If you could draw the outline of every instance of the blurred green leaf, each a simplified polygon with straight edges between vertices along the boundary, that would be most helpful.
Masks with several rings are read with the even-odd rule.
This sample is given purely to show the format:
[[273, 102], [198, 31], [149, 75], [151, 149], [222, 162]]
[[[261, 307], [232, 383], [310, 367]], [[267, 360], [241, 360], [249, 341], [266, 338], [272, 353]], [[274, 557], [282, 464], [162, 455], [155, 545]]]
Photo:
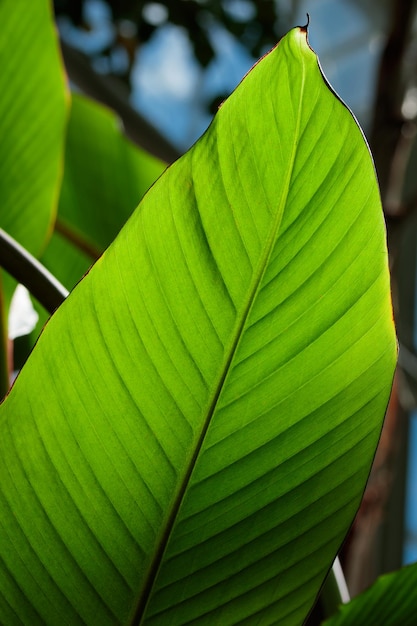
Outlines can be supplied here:
[[[0, 3], [0, 137], [0, 226], [35, 256], [39, 256], [51, 233], [55, 217], [61, 176], [67, 104], [67, 93], [54, 23], [49, 2], [40, 0], [27, 3], [4, 0]], [[9, 368], [7, 361], [7, 326], [8, 308], [16, 283], [8, 274], [0, 271], [0, 399], [8, 388]]]
[[417, 612], [417, 599], [415, 591], [417, 587], [417, 564], [413, 564], [395, 572], [381, 576], [374, 585], [356, 597], [350, 602], [341, 606], [339, 612], [332, 618], [324, 622], [322, 626], [411, 626], [415, 623]]
[[252, 70], [217, 115], [208, 132], [157, 181], [115, 241], [51, 319], [0, 411], [3, 429], [0, 451], [1, 474], [7, 477], [0, 491], [1, 623], [70, 624], [222, 625], [266, 623], [301, 624], [308, 612], [357, 509], [376, 446], [390, 389], [396, 355], [383, 220], [373, 165], [363, 137], [350, 113], [325, 84], [303, 29], [294, 29]]
[[0, 195], [1, 201], [0, 226], [35, 256], [43, 249], [52, 230], [55, 217], [61, 176], [67, 104], [67, 98], [62, 66], [54, 23], [49, 2], [41, 0], [26, 3], [4, 0], [0, 4], [1, 35], [0, 40], [0, 131], [1, 136], [0, 171]]
[[[115, 237], [148, 189], [163, 172], [167, 164], [153, 157], [134, 145], [125, 137], [119, 120], [113, 112], [99, 104], [74, 92], [68, 128], [65, 157], [65, 167], [59, 204], [59, 210], [54, 232], [42, 257], [42, 262], [68, 289], [72, 289]], [[39, 322], [27, 346], [31, 349], [50, 314], [35, 300], [34, 305], [39, 315]]]
[[59, 203], [59, 210], [53, 238], [42, 259], [44, 265], [70, 289], [74, 286], [91, 265], [112, 241], [138, 204], [143, 195], [165, 169], [166, 165], [135, 146], [124, 136], [118, 119], [114, 113], [102, 106], [77, 94], [73, 94], [66, 146], [64, 175]]

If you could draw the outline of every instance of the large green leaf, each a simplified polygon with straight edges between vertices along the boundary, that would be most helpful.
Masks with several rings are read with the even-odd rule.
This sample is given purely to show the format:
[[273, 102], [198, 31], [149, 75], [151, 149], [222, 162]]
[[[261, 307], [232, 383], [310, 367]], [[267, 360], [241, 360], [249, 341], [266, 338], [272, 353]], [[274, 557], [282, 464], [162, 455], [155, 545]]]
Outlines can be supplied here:
[[417, 609], [417, 598], [415, 593], [417, 584], [417, 564], [413, 564], [392, 573], [383, 575], [367, 590], [356, 597], [350, 602], [341, 606], [339, 611], [331, 618], [324, 622], [323, 626], [411, 626], [416, 623]]
[[390, 300], [384, 227], [372, 160], [352, 115], [325, 84], [303, 28], [293, 30], [250, 73], [220, 110], [206, 135], [156, 182], [116, 240], [51, 319], [1, 409], [2, 436], [0, 454], [2, 489], [0, 496], [1, 621], [8, 624], [131, 624], [300, 624], [308, 612], [357, 509], [375, 449], [389, 393], [396, 352]]

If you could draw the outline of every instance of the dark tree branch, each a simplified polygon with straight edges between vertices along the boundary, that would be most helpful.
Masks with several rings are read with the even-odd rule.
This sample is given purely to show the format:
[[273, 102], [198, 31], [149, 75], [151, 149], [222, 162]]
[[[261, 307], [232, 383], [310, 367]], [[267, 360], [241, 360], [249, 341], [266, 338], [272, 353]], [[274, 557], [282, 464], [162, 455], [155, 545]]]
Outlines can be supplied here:
[[29, 253], [17, 242], [2, 229], [0, 229], [0, 266], [4, 268], [8, 273], [20, 283], [24, 285], [48, 312], [52, 314], [62, 303], [69, 293], [62, 284], [36, 259]]
[[[386, 219], [391, 268], [395, 261], [401, 233], [409, 207], [402, 204], [404, 182], [412, 146], [416, 133], [415, 122], [404, 117], [402, 110], [404, 98], [411, 81], [405, 70], [412, 36], [412, 25], [416, 7], [416, 0], [391, 0], [390, 29], [380, 63], [376, 89], [373, 120], [369, 137], [379, 181]], [[363, 499], [343, 552], [345, 570], [350, 591], [353, 596], [367, 588], [380, 574], [400, 566], [401, 554], [399, 547], [401, 540], [398, 524], [395, 534], [399, 543], [392, 549], [393, 542], [390, 536], [390, 547], [382, 538], [387, 531], [385, 523], [395, 492], [393, 488], [395, 476], [401, 460], [398, 450], [402, 437], [402, 416], [398, 390], [398, 380], [396, 377], [378, 448]], [[391, 284], [395, 294], [397, 286], [394, 273]], [[400, 510], [397, 506], [395, 514], [398, 520]]]
[[[409, 152], [409, 142], [403, 142], [405, 126], [408, 122], [403, 117], [401, 110], [407, 85], [404, 79], [404, 61], [409, 45], [413, 19], [416, 7], [416, 0], [392, 0], [391, 5], [391, 27], [380, 63], [375, 99], [374, 114], [370, 136], [370, 144], [374, 157], [380, 185], [382, 198], [385, 210], [389, 213], [393, 210], [390, 206], [392, 194], [402, 181], [405, 163], [401, 153], [404, 145]], [[399, 174], [401, 181], [397, 181]], [[399, 172], [399, 163], [402, 167]]]
[[86, 94], [115, 111], [122, 120], [126, 134], [135, 144], [160, 159], [168, 163], [172, 162], [180, 156], [180, 152], [150, 124], [132, 108], [127, 99], [123, 94], [126, 88], [122, 83], [118, 83], [116, 79], [97, 74], [91, 67], [85, 55], [70, 46], [61, 40], [61, 47], [64, 61], [70, 80], [75, 84]]
[[1, 274], [0, 276], [0, 403], [6, 394], [9, 388], [10, 372], [11, 369], [10, 364], [10, 357], [8, 336], [6, 307], [4, 300], [4, 295], [2, 287]]

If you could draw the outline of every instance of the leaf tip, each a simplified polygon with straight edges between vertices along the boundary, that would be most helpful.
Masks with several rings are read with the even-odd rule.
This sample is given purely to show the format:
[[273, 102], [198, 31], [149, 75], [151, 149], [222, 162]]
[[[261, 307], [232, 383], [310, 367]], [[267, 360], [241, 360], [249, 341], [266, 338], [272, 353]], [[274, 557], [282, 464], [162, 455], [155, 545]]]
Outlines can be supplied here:
[[298, 26], [298, 29], [299, 33], [305, 36], [305, 41], [309, 49], [313, 52], [314, 52], [309, 42], [309, 33], [310, 19], [310, 15], [307, 11], [306, 15], [307, 17], [307, 22], [306, 24], [302, 26]]
[[300, 26], [301, 33], [302, 32], [304, 32], [307, 36], [308, 34], [308, 29], [310, 22], [310, 15], [307, 11], [306, 16], [307, 14], [307, 22], [304, 26]]

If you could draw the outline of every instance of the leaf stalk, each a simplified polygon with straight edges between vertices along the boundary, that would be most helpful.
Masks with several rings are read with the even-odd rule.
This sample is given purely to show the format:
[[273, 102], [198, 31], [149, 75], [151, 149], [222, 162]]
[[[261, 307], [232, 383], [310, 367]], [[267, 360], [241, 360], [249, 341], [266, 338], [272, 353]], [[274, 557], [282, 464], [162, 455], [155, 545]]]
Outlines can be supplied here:
[[48, 312], [52, 314], [62, 303], [68, 295], [68, 291], [45, 267], [14, 239], [2, 229], [0, 229], [0, 266], [4, 268], [8, 273], [20, 283], [24, 285], [30, 292]]

